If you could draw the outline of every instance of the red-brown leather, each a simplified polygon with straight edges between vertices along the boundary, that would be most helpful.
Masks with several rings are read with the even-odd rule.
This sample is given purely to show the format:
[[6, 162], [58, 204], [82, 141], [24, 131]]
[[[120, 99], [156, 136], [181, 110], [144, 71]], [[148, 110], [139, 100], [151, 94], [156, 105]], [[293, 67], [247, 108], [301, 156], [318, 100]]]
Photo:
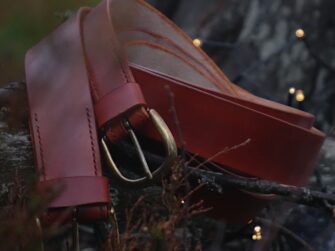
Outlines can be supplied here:
[[[28, 52], [26, 58], [26, 74], [31, 118], [30, 123], [36, 157], [37, 169], [40, 175], [40, 187], [62, 185], [62, 190], [59, 196], [50, 204], [48, 208], [60, 208], [109, 203], [108, 184], [105, 177], [101, 177], [100, 156], [96, 124], [105, 131], [111, 141], [117, 141], [126, 134], [120, 122], [126, 117], [135, 128], [148, 120], [145, 101], [139, 87], [135, 82], [127, 63], [119, 53], [117, 42], [109, 16], [110, 2], [106, 0], [92, 10], [85, 8], [80, 9], [76, 16], [67, 21], [46, 38]], [[101, 37], [101, 29], [107, 32]], [[106, 51], [110, 51], [110, 56], [106, 58]], [[106, 215], [105, 211], [98, 209], [102, 214]]]
[[[312, 128], [314, 117], [310, 114], [257, 97], [233, 84], [229, 80], [206, 54], [199, 48], [194, 46], [191, 39], [173, 23], [156, 10], [141, 0], [113, 0], [113, 10], [118, 9], [112, 16], [116, 32], [127, 49], [129, 61], [134, 63], [133, 70], [136, 79], [140, 84], [149, 106], [158, 110], [167, 122], [180, 145], [181, 143], [175, 120], [172, 115], [167, 112], [171, 107], [170, 93], [164, 88], [169, 85], [174, 97], [174, 103], [179, 120], [185, 149], [206, 158], [211, 157], [226, 147], [237, 145], [247, 138], [252, 139], [247, 145], [210, 160], [220, 164], [222, 168], [229, 168], [234, 171], [249, 176], [263, 177], [287, 184], [301, 185], [305, 183], [312, 169], [325, 135]], [[222, 196], [205, 191], [197, 194], [197, 198], [205, 200], [206, 206], [214, 206], [210, 214], [218, 218], [223, 218], [229, 222], [244, 221], [251, 217], [269, 200], [269, 196], [257, 195], [240, 191], [225, 191]], [[158, 137], [148, 125], [143, 134], [158, 140]], [[128, 17], [126, 21], [122, 18], [126, 13]]]
[[58, 224], [60, 225], [65, 223], [72, 222], [74, 218], [79, 222], [91, 222], [104, 221], [110, 216], [109, 212], [111, 208], [107, 205], [98, 205], [92, 204], [92, 205], [77, 207], [75, 211], [73, 207], [58, 209], [51, 209], [43, 213], [40, 217], [42, 224], [46, 226], [51, 225]]
[[30, 126], [35, 154], [37, 170], [39, 174], [40, 186], [57, 185], [61, 187], [60, 195], [48, 206], [51, 208], [73, 207], [93, 204], [99, 207], [110, 203], [108, 184], [107, 179], [101, 176], [100, 154], [95, 124], [95, 117], [84, 60], [81, 43], [80, 25], [86, 9], [82, 9], [74, 16], [28, 52], [26, 58], [26, 73], [27, 87], [30, 111]]
[[[183, 144], [186, 150], [241, 174], [263, 178], [286, 184], [301, 185], [307, 180], [325, 136], [311, 126], [314, 120], [312, 115], [258, 98], [231, 83], [206, 54], [193, 46], [192, 41], [171, 22], [159, 12], [140, 0], [105, 0], [92, 10], [85, 8], [80, 9], [77, 15], [68, 20], [49, 36], [28, 52], [26, 59], [26, 69], [30, 114], [31, 129], [41, 186], [58, 184], [64, 188], [60, 196], [50, 205], [51, 209], [72, 207], [87, 208], [81, 219], [96, 219], [105, 217], [109, 198], [107, 181], [101, 174], [100, 154], [96, 129], [96, 125], [103, 130], [111, 141], [116, 142], [127, 135], [120, 122], [126, 118], [146, 136], [160, 141], [155, 129], [148, 122], [147, 106], [156, 109], [165, 120], [176, 139], [179, 146]], [[171, 96], [167, 88], [173, 93], [175, 107], [180, 124], [180, 129], [176, 128], [175, 120], [171, 112]], [[248, 143], [233, 150], [212, 157], [226, 148], [241, 144], [248, 139]], [[126, 47], [130, 59], [139, 65], [133, 64], [131, 70], [121, 47]], [[239, 191], [241, 198], [248, 198], [253, 201], [254, 196]], [[52, 211], [51, 219], [63, 211]], [[183, 139], [177, 138], [181, 129]]]
[[123, 119], [127, 118], [134, 127], [138, 126], [148, 120], [148, 114], [144, 108], [146, 104], [139, 86], [136, 84], [128, 65], [126, 57], [122, 55], [122, 50], [119, 45], [113, 26], [111, 18], [111, 1], [102, 1], [98, 6], [87, 12], [82, 24], [82, 43], [89, 81], [90, 81], [91, 91], [95, 108], [95, 113], [99, 127], [103, 127], [109, 139], [115, 142], [124, 136], [126, 132], [120, 123]]
[[[314, 119], [312, 115], [302, 111], [259, 98], [236, 86], [223, 74], [209, 57], [200, 49], [194, 46], [191, 39], [161, 13], [141, 0], [113, 0], [112, 4], [111, 15], [115, 31], [126, 46], [130, 62], [134, 62], [132, 69], [136, 80], [140, 85], [149, 107], [156, 109], [162, 116], [174, 134], [179, 145], [181, 145], [173, 115], [169, 113], [172, 104], [166, 86], [173, 94], [175, 107], [179, 120], [185, 149], [206, 159], [210, 158], [228, 147], [238, 145], [246, 140], [251, 139], [248, 144], [235, 150], [222, 154], [211, 160], [225, 167], [246, 175], [260, 177], [288, 184], [301, 185], [307, 180], [325, 136], [325, 135], [312, 127]], [[158, 140], [158, 136], [150, 125], [145, 125], [144, 134]], [[130, 16], [126, 19], [122, 18], [126, 13]], [[187, 82], [195, 77], [194, 82]]]
[[[301, 185], [307, 180], [325, 136], [314, 128], [305, 128], [248, 107], [228, 99], [219, 93], [207, 92], [188, 84], [188, 85], [170, 77], [166, 77], [133, 65], [132, 69], [135, 77], [140, 84], [148, 105], [158, 111], [164, 119], [175, 137], [178, 145], [183, 144], [178, 137], [178, 131], [171, 109], [171, 100], [166, 88], [168, 86], [174, 96], [174, 103], [182, 133], [185, 150], [207, 159], [222, 151], [227, 147], [238, 145], [250, 138], [249, 143], [234, 150], [222, 154], [211, 160], [225, 167], [246, 175], [267, 179], [286, 184]], [[149, 124], [143, 130], [143, 134], [158, 140], [159, 138]]]

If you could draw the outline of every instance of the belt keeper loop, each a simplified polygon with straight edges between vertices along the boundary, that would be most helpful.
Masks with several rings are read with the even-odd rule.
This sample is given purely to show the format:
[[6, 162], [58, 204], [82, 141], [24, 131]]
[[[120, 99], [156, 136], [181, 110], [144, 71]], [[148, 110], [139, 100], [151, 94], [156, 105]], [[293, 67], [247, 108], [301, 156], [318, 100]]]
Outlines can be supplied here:
[[128, 83], [123, 85], [109, 93], [100, 99], [94, 106], [95, 113], [98, 126], [100, 127], [109, 121], [125, 113], [133, 108], [137, 106], [146, 106], [145, 100], [139, 85], [136, 83]]

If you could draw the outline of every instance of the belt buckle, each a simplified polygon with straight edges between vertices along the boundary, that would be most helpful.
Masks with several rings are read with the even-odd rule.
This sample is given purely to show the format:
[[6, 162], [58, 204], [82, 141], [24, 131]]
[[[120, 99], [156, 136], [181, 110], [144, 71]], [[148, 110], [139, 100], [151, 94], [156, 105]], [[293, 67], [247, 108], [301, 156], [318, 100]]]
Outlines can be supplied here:
[[150, 170], [141, 147], [135, 133], [132, 128], [128, 120], [124, 120], [123, 124], [125, 128], [129, 134], [138, 154], [144, 170], [147, 176], [135, 179], [131, 179], [124, 176], [119, 169], [115, 163], [108, 148], [106, 141], [104, 137], [101, 140], [102, 148], [106, 156], [108, 165], [115, 176], [122, 182], [128, 185], [143, 185], [153, 181], [162, 176], [175, 162], [177, 158], [177, 147], [173, 136], [171, 132], [166, 124], [160, 115], [153, 109], [149, 109], [148, 112], [150, 118], [157, 129], [162, 139], [164, 146], [166, 154], [166, 159], [159, 168], [152, 172]]

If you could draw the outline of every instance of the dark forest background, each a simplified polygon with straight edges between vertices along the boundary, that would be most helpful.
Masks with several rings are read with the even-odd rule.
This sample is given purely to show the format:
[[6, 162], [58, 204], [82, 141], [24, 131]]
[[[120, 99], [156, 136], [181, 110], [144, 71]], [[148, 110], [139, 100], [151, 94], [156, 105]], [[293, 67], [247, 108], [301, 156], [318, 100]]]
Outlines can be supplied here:
[[[173, 20], [193, 38], [201, 39], [203, 48], [217, 63], [233, 82], [255, 94], [285, 104], [290, 86], [303, 90], [305, 94], [304, 109], [316, 116], [316, 126], [329, 136], [324, 144], [315, 173], [310, 180], [309, 187], [331, 193], [335, 192], [335, 129], [335, 0], [147, 0]], [[100, 0], [0, 0], [0, 87], [14, 81], [24, 81], [24, 56], [26, 51], [73, 13], [81, 6], [95, 6]], [[299, 241], [305, 241], [317, 250], [324, 251], [335, 250], [335, 230], [334, 217], [327, 211], [281, 201], [276, 201], [272, 206], [271, 213], [266, 212], [264, 217], [275, 220], [280, 225], [293, 232], [298, 241], [293, 239], [287, 232], [277, 236], [277, 241], [270, 250], [305, 250]], [[33, 169], [31, 149], [28, 132], [19, 133], [3, 132], [0, 123], [0, 197], [8, 193], [15, 182], [9, 179], [18, 168], [21, 174], [31, 173]], [[250, 233], [242, 238], [238, 235], [237, 242], [228, 242], [222, 236], [225, 226], [214, 221], [215, 228], [219, 234], [213, 237], [211, 226], [201, 229], [199, 235], [217, 241], [210, 245], [208, 250], [220, 250], [222, 241], [226, 250], [262, 250], [258, 244], [251, 243]], [[115, 190], [112, 197], [117, 203], [126, 197], [126, 192]], [[305, 35], [303, 39], [296, 38], [296, 29], [304, 29]], [[4, 118], [0, 109], [0, 122]], [[283, 247], [283, 243], [289, 244]]]

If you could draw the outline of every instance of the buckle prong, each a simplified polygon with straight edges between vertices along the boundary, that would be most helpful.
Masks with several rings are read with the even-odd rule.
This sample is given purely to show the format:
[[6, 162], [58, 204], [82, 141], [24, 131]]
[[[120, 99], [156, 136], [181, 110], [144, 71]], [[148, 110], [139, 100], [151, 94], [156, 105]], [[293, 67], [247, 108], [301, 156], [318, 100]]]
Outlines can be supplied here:
[[137, 154], [138, 154], [142, 165], [145, 172], [146, 176], [135, 179], [130, 179], [124, 176], [119, 169], [115, 163], [108, 148], [105, 138], [106, 137], [102, 137], [101, 140], [102, 148], [104, 152], [111, 170], [116, 177], [124, 183], [131, 185], [142, 185], [148, 182], [158, 178], [164, 174], [176, 163], [177, 157], [177, 147], [173, 136], [165, 122], [155, 110], [151, 109], [148, 112], [152, 121], [160, 135], [165, 148], [166, 156], [167, 156], [163, 164], [158, 168], [152, 172], [150, 170], [141, 147], [139, 142], [128, 120], [124, 120], [123, 124], [125, 128], [129, 134], [132, 141], [135, 146]]
[[132, 141], [135, 146], [136, 151], [139, 157], [145, 172], [149, 180], [153, 179], [153, 176], [150, 170], [148, 165], [141, 147], [139, 142], [128, 120], [124, 120], [124, 122], [123, 123], [125, 128], [129, 134]]

